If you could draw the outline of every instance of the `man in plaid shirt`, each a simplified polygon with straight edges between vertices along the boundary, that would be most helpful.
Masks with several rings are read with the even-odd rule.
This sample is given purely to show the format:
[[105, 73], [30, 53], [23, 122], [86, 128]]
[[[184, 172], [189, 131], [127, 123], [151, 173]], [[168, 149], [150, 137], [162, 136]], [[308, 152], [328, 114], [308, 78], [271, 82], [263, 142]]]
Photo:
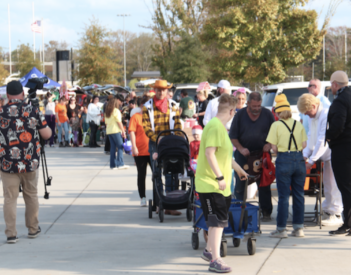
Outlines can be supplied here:
[[[173, 129], [182, 129], [181, 125], [180, 120], [179, 112], [177, 103], [171, 99], [167, 97], [168, 90], [172, 85], [168, 86], [166, 80], [157, 80], [154, 85], [149, 85], [154, 88], [156, 93], [155, 96], [146, 103], [143, 108], [143, 126], [145, 133], [149, 138], [149, 151], [152, 165], [154, 169], [159, 169], [154, 166], [154, 161], [152, 156], [156, 151], [156, 140], [158, 135], [161, 131]], [[166, 191], [172, 191], [172, 179], [170, 175], [166, 175]], [[181, 212], [174, 210], [165, 210], [165, 214], [174, 215], [180, 215]], [[162, 194], [162, 179], [159, 185], [159, 190]], [[158, 205], [158, 201], [155, 200], [155, 205]], [[157, 199], [157, 195], [156, 197], [154, 193], [154, 199]]]

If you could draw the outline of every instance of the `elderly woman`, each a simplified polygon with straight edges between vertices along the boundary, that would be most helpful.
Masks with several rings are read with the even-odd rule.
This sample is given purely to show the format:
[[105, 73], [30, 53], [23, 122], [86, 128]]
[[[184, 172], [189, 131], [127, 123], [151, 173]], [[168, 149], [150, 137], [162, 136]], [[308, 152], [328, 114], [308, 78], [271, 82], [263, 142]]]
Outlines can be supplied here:
[[208, 103], [208, 99], [207, 101], [208, 94], [211, 90], [211, 88], [208, 82], [203, 82], [201, 83], [200, 83], [196, 91], [197, 92], [196, 96], [197, 96], [199, 102], [198, 113], [196, 113], [192, 116], [195, 118], [198, 118], [198, 124], [201, 125], [202, 128], [204, 128], [203, 120]]
[[276, 230], [270, 233], [270, 238], [288, 238], [286, 227], [287, 221], [289, 214], [289, 204], [290, 190], [292, 190], [293, 204], [293, 230], [290, 236], [297, 237], [304, 237], [303, 227], [304, 225], [304, 187], [306, 172], [305, 161], [303, 157], [302, 150], [306, 147], [307, 136], [303, 125], [298, 121], [292, 119], [292, 114], [289, 102], [284, 94], [276, 95], [275, 102], [276, 102], [275, 111], [280, 119], [272, 124], [268, 135], [266, 141], [270, 143], [273, 150], [277, 154], [276, 165], [276, 181], [278, 192], [278, 205], [277, 226]]
[[202, 258], [210, 263], [209, 270], [215, 272], [224, 273], [231, 272], [231, 268], [220, 259], [220, 245], [222, 236], [223, 228], [228, 226], [228, 213], [231, 202], [231, 194], [230, 185], [233, 168], [243, 180], [247, 175], [241, 167], [233, 160], [232, 155], [233, 148], [225, 126], [234, 116], [236, 105], [236, 100], [232, 95], [224, 94], [219, 97], [218, 114], [212, 119], [211, 119], [204, 129], [203, 136], [200, 146], [195, 183], [196, 190], [199, 194], [200, 199], [208, 230], [208, 240], [206, 248], [203, 252]]
[[89, 104], [87, 113], [87, 117], [86, 119], [89, 124], [91, 131], [89, 143], [89, 147], [92, 148], [101, 147], [97, 144], [96, 139], [96, 135], [98, 128], [100, 124], [101, 116], [101, 112], [99, 106], [98, 107], [99, 98], [98, 96], [94, 96], [92, 101], [93, 102]]

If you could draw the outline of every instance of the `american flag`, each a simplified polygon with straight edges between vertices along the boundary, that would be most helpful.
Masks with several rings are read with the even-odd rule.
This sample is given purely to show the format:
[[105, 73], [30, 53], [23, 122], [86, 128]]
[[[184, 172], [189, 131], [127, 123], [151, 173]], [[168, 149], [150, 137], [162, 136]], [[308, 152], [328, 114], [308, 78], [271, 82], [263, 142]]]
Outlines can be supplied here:
[[34, 32], [41, 33], [42, 31], [41, 22], [42, 21], [38, 20], [36, 21], [32, 24], [31, 25], [31, 30]]

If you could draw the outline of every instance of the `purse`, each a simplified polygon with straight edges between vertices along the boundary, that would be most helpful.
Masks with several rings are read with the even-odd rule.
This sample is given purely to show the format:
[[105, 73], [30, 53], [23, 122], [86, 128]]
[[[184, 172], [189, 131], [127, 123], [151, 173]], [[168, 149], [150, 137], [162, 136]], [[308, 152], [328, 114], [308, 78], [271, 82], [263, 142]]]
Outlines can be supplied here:
[[265, 187], [271, 185], [275, 179], [275, 167], [271, 160], [271, 157], [269, 153], [268, 152], [264, 152], [263, 155], [262, 160], [263, 158], [262, 165], [262, 172], [260, 184], [259, 188], [260, 187]]

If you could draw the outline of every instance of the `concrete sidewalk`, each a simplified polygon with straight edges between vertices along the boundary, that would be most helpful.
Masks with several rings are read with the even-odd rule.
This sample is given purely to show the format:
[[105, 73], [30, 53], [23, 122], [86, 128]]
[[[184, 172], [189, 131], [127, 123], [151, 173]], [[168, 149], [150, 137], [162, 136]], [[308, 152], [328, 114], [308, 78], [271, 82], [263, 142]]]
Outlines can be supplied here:
[[[52, 187], [48, 187], [50, 194], [50, 200], [44, 200], [43, 181], [40, 177], [40, 213], [39, 217], [42, 233], [36, 240], [26, 238], [27, 230], [24, 224], [24, 204], [21, 194], [18, 203], [17, 227], [19, 240], [15, 245], [6, 244], [5, 228], [1, 202], [0, 219], [0, 259], [0, 275], [25, 274], [45, 275], [62, 274], [200, 274], [208, 274], [208, 264], [200, 258], [205, 243], [200, 233], [200, 250], [193, 250], [191, 244], [192, 226], [186, 219], [185, 210], [180, 217], [165, 216], [165, 223], [159, 223], [158, 216], [148, 220], [148, 208], [140, 208], [140, 201], [137, 190], [136, 171], [132, 157], [125, 155], [125, 163], [133, 166], [127, 170], [109, 170], [109, 156], [103, 155], [103, 148], [92, 149], [88, 148], [46, 148], [50, 175], [53, 176]], [[228, 254], [225, 260], [234, 270], [232, 274], [262, 275], [269, 274], [351, 274], [351, 268], [347, 263], [350, 255], [351, 237], [330, 237], [327, 233], [331, 228], [306, 227], [305, 232], [306, 238], [270, 239], [267, 234], [275, 228], [275, 221], [261, 225], [262, 235], [258, 237], [256, 255], [248, 256], [245, 242], [238, 248], [232, 247], [232, 241], [228, 238]], [[147, 182], [147, 197], [151, 199], [151, 172], [149, 172]], [[314, 202], [313, 198], [306, 197], [306, 207], [312, 209]], [[275, 211], [277, 202], [274, 197]]]

